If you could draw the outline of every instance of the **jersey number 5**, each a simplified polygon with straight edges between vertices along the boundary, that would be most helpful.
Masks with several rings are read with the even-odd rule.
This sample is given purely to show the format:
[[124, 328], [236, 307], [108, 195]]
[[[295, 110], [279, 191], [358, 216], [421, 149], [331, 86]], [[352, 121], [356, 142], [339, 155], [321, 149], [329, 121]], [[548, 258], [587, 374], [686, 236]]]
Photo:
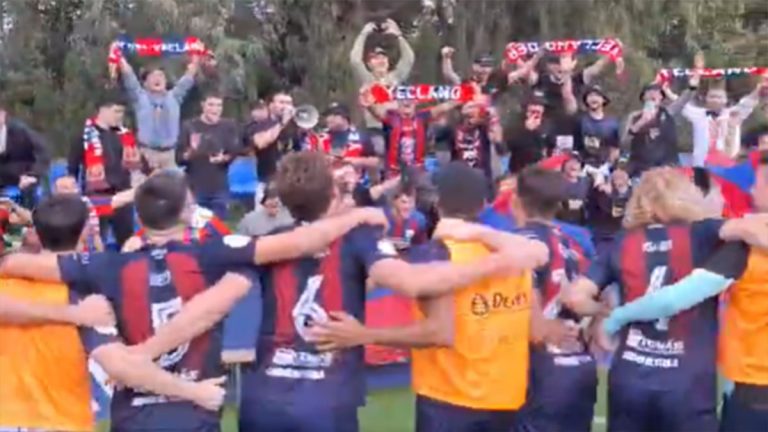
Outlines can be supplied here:
[[[152, 324], [155, 331], [170, 321], [182, 309], [182, 300], [179, 296], [169, 301], [158, 303], [152, 303], [151, 308]], [[174, 350], [163, 355], [159, 358], [158, 363], [160, 367], [167, 368], [179, 362], [187, 351], [189, 347], [189, 342], [180, 346]]]

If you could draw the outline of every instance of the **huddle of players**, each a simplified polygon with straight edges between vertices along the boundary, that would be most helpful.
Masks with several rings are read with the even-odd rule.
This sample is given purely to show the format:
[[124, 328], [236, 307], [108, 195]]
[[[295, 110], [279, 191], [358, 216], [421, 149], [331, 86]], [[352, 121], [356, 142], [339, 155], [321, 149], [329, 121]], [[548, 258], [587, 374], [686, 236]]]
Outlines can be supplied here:
[[[561, 202], [562, 178], [556, 173], [529, 167], [518, 176], [517, 197], [511, 208], [523, 230], [516, 235], [470, 224], [483, 208], [486, 184], [483, 174], [460, 164], [449, 164], [435, 178], [441, 220], [431, 242], [415, 247], [402, 259], [379, 234], [384, 215], [371, 208], [333, 214], [337, 192], [328, 160], [315, 152], [289, 155], [281, 163], [275, 180], [282, 201], [298, 222], [296, 227], [255, 239], [235, 235], [197, 245], [180, 242], [188, 189], [183, 177], [171, 173], [152, 176], [136, 193], [136, 208], [147, 235], [146, 245], [134, 253], [81, 255], [13, 254], [0, 261], [0, 275], [66, 283], [72, 295], [104, 295], [115, 316], [114, 327], [83, 330], [84, 349], [119, 383], [112, 401], [112, 430], [217, 430], [223, 393], [219, 387], [222, 319], [258, 280], [263, 294], [263, 315], [255, 365], [243, 372], [240, 431], [358, 431], [357, 412], [365, 397], [362, 343], [412, 346], [418, 431], [511, 430], [529, 428], [542, 431], [590, 430], [597, 385], [596, 362], [589, 349], [588, 321], [577, 314], [603, 316], [606, 308], [594, 300], [600, 289], [617, 282], [623, 304], [680, 279], [705, 262], [721, 240], [764, 241], [765, 219], [722, 221], [703, 219], [698, 191], [687, 178], [670, 169], [651, 170], [644, 176], [628, 207], [627, 229], [616, 241], [613, 252], [590, 263], [577, 246], [551, 223]], [[716, 308], [709, 303], [661, 324], [633, 324], [623, 331], [610, 376], [610, 430], [716, 430], [715, 349]], [[384, 286], [417, 299], [421, 319], [403, 328], [369, 329], [362, 326], [366, 286]], [[88, 214], [81, 200], [56, 197], [34, 215], [44, 248], [57, 252], [75, 248], [60, 244], [61, 237], [79, 232]], [[758, 173], [758, 189], [768, 184], [768, 159]], [[60, 425], [11, 425], [6, 426], [61, 429]], [[41, 312], [22, 302], [15, 310]], [[59, 322], [71, 315], [41, 315]]]

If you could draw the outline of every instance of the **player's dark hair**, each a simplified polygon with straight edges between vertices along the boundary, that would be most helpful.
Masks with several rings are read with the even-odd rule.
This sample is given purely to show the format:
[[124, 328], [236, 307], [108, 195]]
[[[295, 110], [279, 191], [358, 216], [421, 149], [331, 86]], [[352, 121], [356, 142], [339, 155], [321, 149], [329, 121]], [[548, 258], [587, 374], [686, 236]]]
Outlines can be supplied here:
[[169, 229], [180, 223], [181, 215], [186, 203], [188, 191], [188, 184], [184, 175], [176, 171], [166, 171], [154, 175], [149, 178], [137, 189], [135, 197], [135, 204], [139, 219], [146, 229], [158, 231]]
[[434, 179], [437, 187], [437, 206], [442, 216], [470, 220], [476, 219], [484, 207], [489, 190], [489, 184], [481, 171], [470, 167], [462, 162], [456, 161], [448, 164], [439, 171]]
[[72, 194], [53, 195], [41, 202], [33, 212], [33, 223], [42, 247], [50, 251], [57, 252], [71, 251], [76, 249], [85, 225], [89, 216], [89, 209], [80, 196]]
[[297, 221], [309, 222], [317, 220], [328, 210], [333, 198], [335, 185], [329, 158], [320, 152], [300, 152], [287, 155], [279, 163], [276, 175], [274, 179], [280, 199], [283, 204]]
[[552, 219], [560, 208], [562, 201], [566, 198], [565, 189], [566, 187], [565, 180], [561, 172], [549, 170], [536, 166], [531, 166], [522, 170], [518, 176], [517, 185], [517, 193], [518, 199], [527, 217], [531, 218]]

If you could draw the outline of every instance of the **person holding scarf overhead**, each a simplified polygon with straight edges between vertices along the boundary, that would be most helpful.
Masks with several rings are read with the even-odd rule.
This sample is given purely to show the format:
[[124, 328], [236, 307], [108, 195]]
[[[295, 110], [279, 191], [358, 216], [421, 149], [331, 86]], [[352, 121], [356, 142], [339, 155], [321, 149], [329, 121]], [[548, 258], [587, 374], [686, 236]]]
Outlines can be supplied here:
[[[189, 91], [195, 85], [195, 76], [200, 68], [201, 56], [192, 52], [186, 72], [169, 91], [165, 70], [155, 66], [142, 71], [140, 81], [132, 68], [123, 55], [114, 56], [126, 90], [130, 98], [135, 113], [139, 146], [142, 154], [152, 169], [162, 169], [176, 166], [175, 149], [179, 137], [180, 125], [181, 105]], [[118, 51], [117, 42], [110, 50], [110, 57], [114, 51]]]
[[133, 205], [127, 205], [114, 209], [110, 204], [114, 195], [122, 191], [131, 189], [131, 173], [142, 169], [142, 161], [133, 132], [121, 126], [125, 106], [123, 101], [115, 95], [108, 95], [99, 103], [95, 117], [86, 119], [83, 133], [73, 142], [68, 159], [68, 171], [71, 176], [84, 179], [84, 193], [93, 204], [100, 221], [100, 230], [103, 235], [107, 233], [107, 226], [111, 227], [117, 244], [121, 246], [133, 233]]

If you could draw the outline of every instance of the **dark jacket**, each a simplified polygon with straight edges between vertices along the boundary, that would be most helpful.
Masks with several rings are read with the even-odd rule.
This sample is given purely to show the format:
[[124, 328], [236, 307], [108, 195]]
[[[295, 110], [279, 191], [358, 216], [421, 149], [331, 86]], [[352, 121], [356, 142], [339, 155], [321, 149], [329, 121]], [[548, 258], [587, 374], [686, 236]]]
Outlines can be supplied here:
[[17, 186], [21, 175], [28, 175], [40, 178], [46, 176], [50, 161], [50, 157], [47, 144], [42, 136], [30, 128], [23, 122], [9, 118], [6, 124], [7, 129], [6, 148], [4, 152], [0, 154], [0, 187]]
[[[110, 189], [102, 192], [108, 193], [112, 193], [126, 190], [131, 188], [131, 176], [129, 171], [123, 167], [122, 159], [123, 157], [123, 149], [122, 142], [116, 130], [110, 129], [106, 129], [96, 126], [99, 132], [99, 137], [104, 151], [103, 156], [106, 181], [110, 185]], [[68, 173], [81, 181], [80, 174], [84, 172], [83, 168], [85, 151], [82, 134], [73, 141], [68, 159]]]

